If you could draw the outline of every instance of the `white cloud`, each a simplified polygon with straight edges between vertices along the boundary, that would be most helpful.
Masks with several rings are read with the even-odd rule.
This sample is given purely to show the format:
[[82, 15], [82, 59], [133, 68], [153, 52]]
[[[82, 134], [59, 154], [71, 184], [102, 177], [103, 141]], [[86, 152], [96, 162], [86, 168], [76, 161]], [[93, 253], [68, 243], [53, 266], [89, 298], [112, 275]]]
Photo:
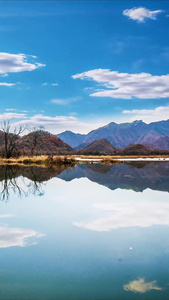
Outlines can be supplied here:
[[64, 105], [62, 106], [69, 104], [69, 101], [66, 99], [52, 99], [50, 102], [54, 104], [60, 105]]
[[33, 58], [36, 59], [38, 57], [34, 55], [28, 55], [28, 56]]
[[9, 87], [16, 85], [16, 83], [12, 83], [0, 82], [0, 86], [4, 86]]
[[61, 105], [67, 105], [71, 103], [75, 102], [81, 99], [81, 97], [71, 97], [73, 98], [61, 99], [59, 98], [53, 99], [52, 98], [50, 102], [54, 104]]
[[[11, 113], [11, 118], [21, 119], [18, 122], [11, 123], [13, 127], [17, 126], [20, 124], [25, 124], [31, 127], [38, 126], [43, 126], [45, 130], [50, 132], [54, 134], [57, 134], [62, 132], [66, 130], [71, 130], [77, 133], [88, 133], [88, 132], [104, 125], [105, 125], [105, 122], [95, 122], [93, 119], [93, 122], [86, 121], [81, 121], [77, 118], [74, 116], [57, 116], [53, 117], [49, 116], [46, 116], [42, 114], [36, 114], [32, 116], [31, 117], [25, 114], [23, 114], [23, 119], [20, 118], [22, 118], [22, 114], [17, 114]], [[10, 113], [3, 113], [5, 114], [0, 114], [0, 120], [8, 119], [9, 121], [10, 117]]]
[[91, 80], [95, 81], [104, 87], [102, 90], [94, 92], [89, 96], [100, 97], [106, 97], [117, 98], [130, 99], [134, 97], [142, 99], [146, 99], [165, 98], [169, 97], [169, 84], [168, 86], [169, 79], [169, 75], [163, 75], [159, 76], [146, 73], [131, 74], [127, 73], [120, 73], [117, 71], [112, 71], [108, 69], [96, 69], [92, 70], [78, 74], [72, 76], [73, 79], [78, 79], [76, 78]]
[[140, 119], [145, 122], [148, 123], [156, 121], [167, 120], [169, 119], [169, 107], [158, 107], [154, 109], [150, 109], [134, 110], [123, 110], [122, 113], [127, 115], [130, 116], [129, 122], [130, 121], [132, 121]]
[[28, 56], [25, 54], [13, 54], [0, 52], [0, 74], [5, 74], [10, 72], [14, 72], [31, 71], [46, 65], [40, 63], [34, 62], [36, 63], [29, 63], [28, 60]]
[[26, 114], [20, 113], [9, 112], [5, 113], [0, 113], [0, 121], [9, 120], [21, 119], [26, 118]]
[[161, 291], [162, 289], [162, 288], [158, 286], [156, 281], [147, 281], [143, 278], [138, 278], [140, 279], [134, 280], [123, 286], [124, 290], [129, 291], [131, 291], [135, 293], [144, 293], [148, 292], [152, 290], [157, 290]]
[[58, 83], [51, 83], [52, 86], [58, 86]]
[[144, 22], [147, 18], [148, 19], [156, 20], [157, 15], [163, 12], [163, 10], [156, 10], [152, 11], [144, 7], [135, 7], [131, 9], [127, 9], [123, 11], [123, 15], [124, 15], [128, 17], [133, 20], [140, 22]]
[[164, 225], [169, 226], [169, 220], [168, 216], [169, 210], [169, 203], [167, 198], [165, 198], [164, 193], [161, 192], [161, 196], [158, 201], [155, 197], [155, 192], [148, 189], [139, 195], [135, 199], [135, 193], [130, 191], [125, 192], [125, 199], [119, 197], [123, 191], [117, 191], [118, 199], [114, 199], [112, 203], [96, 203], [92, 205], [97, 213], [100, 210], [101, 217], [96, 218], [92, 220], [86, 221], [74, 222], [73, 224], [76, 226], [81, 227], [86, 229], [100, 232], [105, 231], [109, 231], [113, 229], [125, 228], [130, 227], [136, 227], [145, 228], [150, 227], [156, 225]]
[[9, 108], [5, 109], [5, 111], [16, 111], [16, 109], [12, 108]]
[[[15, 108], [6, 108], [5, 111], [10, 112], [18, 111], [18, 113], [23, 112], [21, 113], [26, 113], [29, 111], [25, 110], [18, 110]], [[23, 117], [23, 114], [21, 114], [21, 117]], [[26, 115], [25, 114], [25, 116], [26, 116]]]
[[34, 230], [28, 229], [16, 228], [12, 228], [5, 226], [0, 226], [0, 248], [5, 248], [9, 247], [18, 246], [22, 247], [27, 245], [28, 243], [28, 239], [33, 238], [38, 238], [46, 235], [42, 234], [40, 234]]
[[7, 77], [8, 75], [9, 74], [5, 73], [0, 76], [2, 77]]
[[46, 82], [41, 84], [44, 86], [50, 85], [53, 86], [58, 86], [60, 84], [56, 83], [48, 83]]

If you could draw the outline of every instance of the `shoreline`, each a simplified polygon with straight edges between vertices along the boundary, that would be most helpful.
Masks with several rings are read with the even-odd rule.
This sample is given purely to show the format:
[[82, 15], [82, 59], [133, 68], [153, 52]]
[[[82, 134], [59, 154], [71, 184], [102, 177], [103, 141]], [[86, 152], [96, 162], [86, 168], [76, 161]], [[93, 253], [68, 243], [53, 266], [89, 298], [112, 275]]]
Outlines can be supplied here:
[[101, 163], [108, 164], [108, 163], [112, 164], [132, 162], [169, 162], [169, 156], [166, 155], [162, 156], [156, 155], [158, 156], [124, 156], [104, 155], [100, 155], [96, 156], [90, 155], [78, 155], [80, 156], [72, 155], [60, 155], [52, 156], [43, 155], [39, 156], [34, 156], [32, 157], [24, 156], [17, 158], [11, 158], [7, 159], [3, 158], [0, 158], [0, 165], [34, 165], [46, 167], [59, 165], [73, 166], [79, 163]]

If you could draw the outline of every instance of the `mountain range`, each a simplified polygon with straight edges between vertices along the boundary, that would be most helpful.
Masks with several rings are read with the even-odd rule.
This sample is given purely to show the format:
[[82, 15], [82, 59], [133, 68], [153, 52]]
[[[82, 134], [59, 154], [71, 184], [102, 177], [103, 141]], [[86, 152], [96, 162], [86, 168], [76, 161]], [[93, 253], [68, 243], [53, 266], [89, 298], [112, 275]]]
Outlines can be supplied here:
[[83, 149], [88, 145], [97, 140], [104, 139], [111, 143], [114, 147], [119, 148], [124, 148], [132, 144], [142, 144], [146, 146], [151, 149], [156, 149], [169, 150], [169, 120], [154, 122], [147, 124], [140, 120], [137, 120], [130, 123], [123, 123], [119, 124], [112, 122], [105, 126], [99, 128], [95, 130], [93, 130], [87, 134], [80, 134], [74, 133], [70, 131], [66, 131], [56, 135], [61, 139], [72, 147], [78, 150]]
[[[161, 154], [169, 150], [169, 120], [156, 122], [148, 124], [141, 121], [135, 121], [131, 123], [127, 123], [117, 124], [113, 122], [105, 126], [92, 131], [87, 134], [77, 134], [70, 131], [67, 131], [57, 135], [57, 136], [43, 130], [33, 131], [26, 135], [22, 136], [17, 135], [13, 140], [14, 134], [8, 134], [8, 146], [15, 150], [16, 154], [30, 155], [49, 154], [47, 155], [70, 154], [111, 154], [138, 155]], [[5, 144], [5, 135], [3, 131], [0, 131], [0, 153], [3, 156]], [[13, 144], [10, 143], [14, 140]]]

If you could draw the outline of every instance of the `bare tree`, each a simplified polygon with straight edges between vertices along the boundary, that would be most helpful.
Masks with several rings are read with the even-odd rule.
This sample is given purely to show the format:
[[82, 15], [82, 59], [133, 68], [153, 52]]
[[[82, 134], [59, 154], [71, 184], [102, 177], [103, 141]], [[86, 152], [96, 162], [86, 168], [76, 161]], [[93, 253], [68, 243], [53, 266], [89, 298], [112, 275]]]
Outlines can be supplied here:
[[13, 130], [13, 132], [9, 131], [11, 130], [11, 126], [9, 121], [3, 121], [2, 125], [1, 123], [1, 128], [4, 133], [4, 155], [7, 159], [13, 156], [14, 152], [17, 151], [17, 142], [21, 133], [26, 129], [26, 126], [20, 125], [19, 125], [17, 129], [16, 126]]

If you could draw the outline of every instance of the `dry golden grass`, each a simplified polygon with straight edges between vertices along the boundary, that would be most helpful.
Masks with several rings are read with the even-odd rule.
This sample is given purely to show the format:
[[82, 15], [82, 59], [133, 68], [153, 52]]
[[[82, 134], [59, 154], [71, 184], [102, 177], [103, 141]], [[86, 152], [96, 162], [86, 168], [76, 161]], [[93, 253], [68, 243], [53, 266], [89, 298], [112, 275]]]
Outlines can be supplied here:
[[15, 165], [13, 164], [24, 165], [34, 165], [47, 166], [57, 164], [61, 165], [63, 164], [72, 165], [76, 163], [79, 163], [74, 159], [77, 157], [88, 159], [97, 159], [101, 159], [101, 162], [106, 163], [121, 163], [116, 159], [139, 158], [169, 158], [169, 155], [154, 155], [146, 156], [142, 155], [138, 156], [138, 155], [133, 156], [107, 155], [58, 155], [52, 156], [42, 155], [40, 156], [22, 156], [18, 158], [11, 158], [7, 159], [3, 158], [0, 158], [0, 165], [8, 164]]
[[42, 155], [40, 156], [21, 156], [18, 158], [11, 158], [7, 159], [3, 158], [0, 158], [0, 164], [10, 164], [31, 165], [39, 165], [44, 166], [54, 164], [64, 164], [68, 163], [69, 164], [72, 159], [72, 164], [74, 159], [70, 156], [62, 156], [64, 155], [52, 156]]

